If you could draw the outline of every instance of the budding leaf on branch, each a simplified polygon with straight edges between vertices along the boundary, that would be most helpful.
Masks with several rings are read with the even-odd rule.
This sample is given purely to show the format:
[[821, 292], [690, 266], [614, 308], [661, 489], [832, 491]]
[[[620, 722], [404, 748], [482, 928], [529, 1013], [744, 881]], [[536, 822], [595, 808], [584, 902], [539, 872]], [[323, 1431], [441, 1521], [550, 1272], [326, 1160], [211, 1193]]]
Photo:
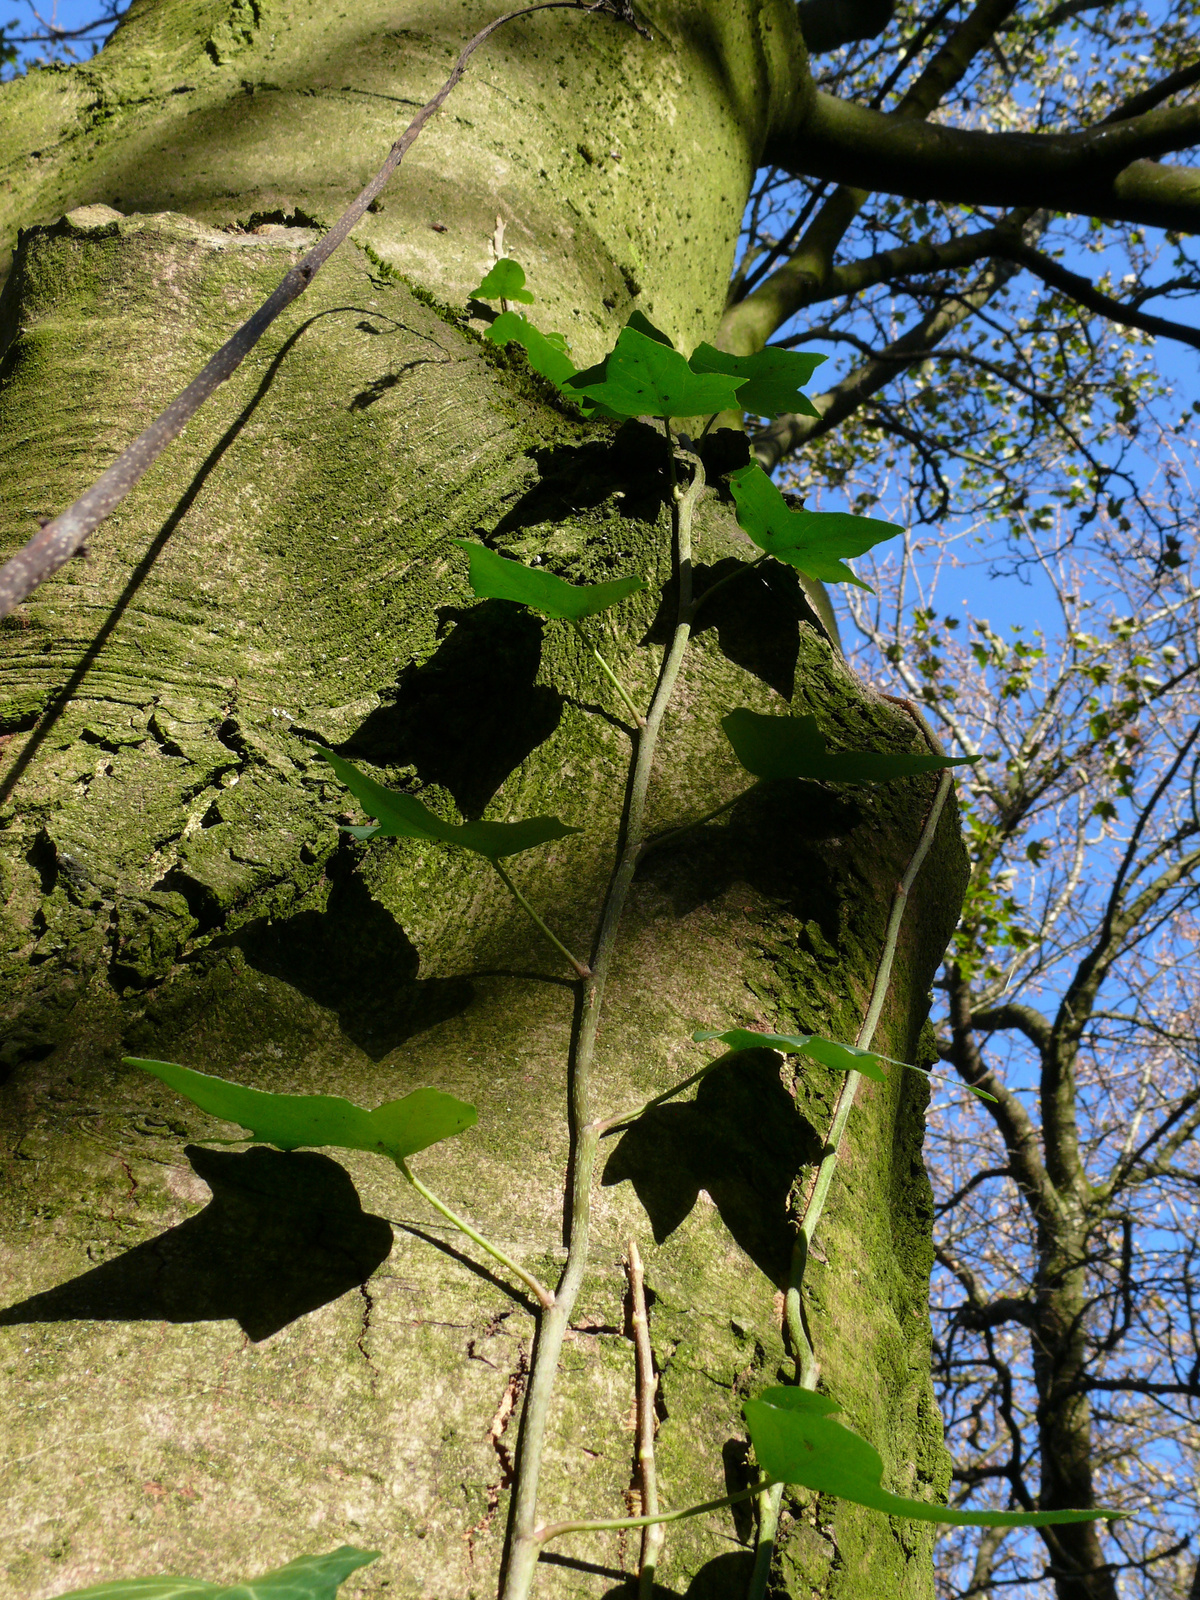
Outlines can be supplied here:
[[578, 371], [567, 352], [565, 336], [558, 334], [547, 335], [542, 333], [521, 313], [509, 311], [498, 315], [486, 331], [484, 338], [502, 348], [513, 342], [520, 344], [525, 350], [530, 366], [557, 387], [562, 388]]
[[816, 366], [826, 359], [823, 355], [788, 351], [768, 347], [750, 356], [739, 357], [717, 349], [703, 342], [691, 356], [689, 364], [696, 373], [717, 373], [737, 378], [742, 384], [738, 391], [737, 404], [745, 411], [762, 416], [776, 416], [790, 411], [815, 417], [820, 415], [810, 400], [800, 392], [800, 386], [807, 382]]
[[511, 823], [475, 821], [455, 825], [444, 821], [413, 796], [388, 789], [327, 748], [317, 746], [317, 754], [332, 766], [335, 773], [375, 822], [371, 827], [346, 827], [345, 831], [361, 841], [377, 837], [408, 837], [438, 841], [467, 849], [494, 861], [582, 831], [549, 816], [538, 816]]
[[759, 1465], [772, 1480], [800, 1486], [898, 1517], [957, 1526], [1036, 1527], [1115, 1518], [1122, 1513], [1099, 1509], [1032, 1512], [970, 1511], [900, 1497], [882, 1489], [883, 1463], [879, 1453], [866, 1441], [829, 1415], [840, 1409], [835, 1401], [802, 1388], [781, 1386], [767, 1389], [761, 1396], [745, 1403], [744, 1414]]
[[533, 303], [536, 297], [525, 287], [526, 277], [524, 269], [512, 258], [502, 258], [494, 263], [478, 287], [471, 292], [467, 299], [494, 300], [501, 299], [518, 301], [522, 303]]
[[603, 364], [603, 379], [598, 381], [594, 369], [579, 374], [564, 385], [564, 391], [593, 401], [619, 416], [633, 417], [648, 415], [659, 417], [709, 415], [735, 406], [739, 381], [719, 374], [698, 374], [692, 371], [684, 357], [671, 347], [628, 326], [623, 329], [614, 348]]
[[872, 587], [856, 576], [841, 558], [859, 555], [900, 532], [885, 521], [838, 512], [821, 512], [791, 509], [776, 485], [758, 463], [751, 463], [730, 475], [729, 484], [737, 507], [737, 521], [758, 547], [779, 560], [791, 564], [806, 575], [824, 582], [847, 582], [868, 590]]
[[740, 708], [726, 715], [720, 723], [741, 765], [757, 779], [795, 779], [854, 784], [883, 782], [976, 762], [980, 757], [955, 758], [906, 752], [892, 753], [872, 751], [830, 752], [814, 716], [771, 716]]
[[211, 1115], [251, 1130], [255, 1142], [267, 1143], [284, 1150], [328, 1146], [384, 1153], [398, 1162], [477, 1123], [475, 1107], [435, 1088], [421, 1088], [369, 1111], [340, 1096], [272, 1093], [244, 1086], [173, 1063], [129, 1057], [122, 1061], [154, 1075]]
[[551, 573], [506, 558], [475, 541], [456, 539], [455, 543], [469, 554], [471, 587], [477, 597], [502, 599], [524, 604], [550, 618], [575, 622], [609, 608], [645, 586], [641, 577], [629, 576], [594, 584], [573, 584]]
[[228, 1586], [210, 1581], [170, 1577], [149, 1577], [108, 1582], [67, 1593], [61, 1600], [159, 1600], [334, 1600], [337, 1589], [354, 1571], [379, 1559], [380, 1552], [367, 1552], [351, 1546], [344, 1546], [329, 1554], [299, 1558], [268, 1574]]

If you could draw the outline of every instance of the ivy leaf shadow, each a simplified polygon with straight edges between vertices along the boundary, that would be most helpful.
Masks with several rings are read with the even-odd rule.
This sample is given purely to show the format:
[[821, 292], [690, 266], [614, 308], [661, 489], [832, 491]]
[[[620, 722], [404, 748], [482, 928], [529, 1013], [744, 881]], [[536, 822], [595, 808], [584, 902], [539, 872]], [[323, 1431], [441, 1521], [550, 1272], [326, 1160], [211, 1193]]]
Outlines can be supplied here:
[[439, 612], [440, 625], [451, 630], [426, 663], [404, 667], [394, 688], [384, 692], [384, 703], [366, 717], [349, 739], [334, 747], [336, 754], [376, 766], [411, 766], [422, 784], [436, 784], [449, 791], [463, 817], [476, 820], [512, 772], [558, 728], [564, 702], [557, 691], [537, 683], [545, 624], [523, 607], [491, 599], [463, 609], [446, 608]]
[[[754, 1557], [751, 1551], [738, 1550], [725, 1553], [707, 1562], [698, 1570], [684, 1592], [655, 1583], [652, 1589], [653, 1600], [744, 1600], [754, 1564]], [[606, 1591], [603, 1600], [638, 1600], [638, 1579], [634, 1577]]]
[[366, 1282], [388, 1256], [393, 1244], [392, 1228], [383, 1218], [364, 1212], [351, 1178], [338, 1163], [317, 1152], [285, 1153], [258, 1145], [244, 1152], [214, 1151], [190, 1145], [184, 1151], [194, 1171], [213, 1191], [205, 1208], [176, 1227], [68, 1281], [0, 1311], [0, 1326], [83, 1320], [112, 1321], [162, 1321], [177, 1324], [233, 1319], [255, 1343]]
[[731, 1054], [701, 1081], [693, 1103], [656, 1106], [627, 1128], [606, 1162], [602, 1182], [606, 1187], [630, 1181], [651, 1223], [656, 1243], [661, 1244], [687, 1219], [703, 1191], [714, 1204], [731, 1236], [766, 1276], [780, 1288], [787, 1283], [794, 1232], [787, 1208], [790, 1189], [800, 1168], [820, 1160], [821, 1140], [782, 1084], [775, 1052], [763, 1050]]
[[827, 944], [837, 946], [841, 931], [843, 898], [830, 857], [830, 842], [843, 839], [864, 820], [860, 806], [816, 784], [792, 780], [755, 784], [732, 808], [728, 820], [698, 828], [652, 851], [639, 871], [639, 879], [656, 884], [669, 897], [675, 914], [682, 917], [726, 894], [736, 884], [747, 884], [772, 905], [781, 906], [801, 922], [814, 924]]
[[284, 982], [337, 1016], [341, 1031], [372, 1060], [379, 1061], [407, 1039], [467, 1010], [474, 996], [474, 987], [466, 977], [421, 980], [419, 953], [388, 910], [375, 900], [345, 854], [338, 852], [325, 867], [332, 886], [324, 909], [303, 911], [284, 919], [259, 918], [213, 946], [235, 945], [241, 948], [250, 967]]

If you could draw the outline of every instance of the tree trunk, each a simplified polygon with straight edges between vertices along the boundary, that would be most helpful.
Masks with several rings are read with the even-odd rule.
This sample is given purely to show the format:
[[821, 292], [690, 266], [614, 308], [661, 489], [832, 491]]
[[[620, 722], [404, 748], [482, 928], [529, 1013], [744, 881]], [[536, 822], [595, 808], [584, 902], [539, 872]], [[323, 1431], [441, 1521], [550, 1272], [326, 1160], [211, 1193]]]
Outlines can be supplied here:
[[[1093, 1475], [1094, 1450], [1089, 1396], [1077, 1387], [1087, 1371], [1085, 1259], [1087, 1255], [1087, 1231], [1076, 1204], [1074, 1219], [1052, 1229], [1043, 1224], [1039, 1240], [1039, 1281], [1031, 1330], [1034, 1378], [1038, 1397], [1038, 1430], [1041, 1477], [1038, 1508], [1053, 1509], [1093, 1507], [1096, 1503]], [[1107, 1565], [1095, 1522], [1042, 1529], [1058, 1600], [1118, 1600], [1115, 1576]]]
[[[583, 428], [522, 365], [483, 345], [457, 308], [482, 274], [498, 211], [539, 300], [534, 316], [591, 361], [637, 304], [687, 347], [717, 327], [747, 182], [790, 86], [791, 5], [711, 2], [651, 10], [652, 42], [605, 19], [554, 11], [500, 33], [416, 147], [376, 213], [77, 559], [0, 631], [4, 1021], [3, 1404], [11, 1425], [5, 1593], [33, 1600], [105, 1578], [168, 1571], [227, 1581], [345, 1541], [384, 1552], [346, 1592], [463, 1599], [495, 1590], [521, 1389], [535, 1323], [528, 1306], [373, 1156], [200, 1149], [225, 1129], [119, 1058], [162, 1057], [272, 1090], [337, 1092], [370, 1106], [430, 1083], [478, 1104], [479, 1128], [416, 1159], [419, 1176], [545, 1279], [562, 1255], [570, 977], [484, 864], [421, 841], [348, 842], [337, 822], [362, 819], [305, 742], [316, 736], [452, 816], [558, 814], [583, 832], [511, 864], [519, 885], [571, 946], [585, 952], [610, 867], [630, 745], [619, 706], [572, 633], [501, 602], [473, 603], [453, 537], [481, 534], [576, 581], [639, 571], [649, 586], [619, 613], [606, 653], [643, 701], [659, 668], [669, 523], [662, 440], [647, 427]], [[477, 5], [136, 3], [113, 44], [87, 68], [35, 73], [0, 90], [8, 227], [26, 226], [3, 302], [0, 514], [10, 548], [76, 495], [254, 307], [365, 177], [485, 14]], [[696, 1098], [607, 1141], [593, 1261], [558, 1386], [542, 1495], [547, 1515], [623, 1515], [631, 1483], [633, 1371], [619, 1264], [629, 1234], [642, 1241], [661, 1384], [660, 1494], [674, 1508], [746, 1482], [740, 1403], [784, 1365], [775, 1296], [787, 1273], [791, 1206], [819, 1149], [836, 1085], [822, 1067], [782, 1073], [771, 1055], [711, 1074]], [[767, 793], [647, 862], [626, 917], [601, 1038], [602, 1099], [615, 1110], [642, 1102], [706, 1061], [692, 1028], [749, 1023], [855, 1035], [891, 899], [931, 798], [928, 780], [858, 790]], [[934, 1497], [948, 1480], [929, 1376], [930, 1192], [920, 1159], [924, 1089], [895, 1070], [857, 1106], [807, 1299], [825, 1386], [884, 1457], [886, 1486]], [[717, 721], [732, 706], [813, 711], [836, 743], [913, 748], [912, 722], [853, 680], [798, 586], [785, 575], [715, 601], [666, 724], [651, 809], [661, 827], [707, 812], [741, 785]], [[931, 1595], [928, 1530], [800, 1495], [784, 1520], [779, 1593], [847, 1597]], [[912, 895], [879, 1047], [912, 1060], [965, 875], [950, 815]], [[659, 1572], [663, 1595], [740, 1596], [751, 1564], [741, 1510], [671, 1527]], [[637, 1543], [608, 1532], [564, 1541], [540, 1572], [543, 1594], [622, 1595]], [[740, 549], [728, 510], [710, 496], [698, 528], [701, 571]]]

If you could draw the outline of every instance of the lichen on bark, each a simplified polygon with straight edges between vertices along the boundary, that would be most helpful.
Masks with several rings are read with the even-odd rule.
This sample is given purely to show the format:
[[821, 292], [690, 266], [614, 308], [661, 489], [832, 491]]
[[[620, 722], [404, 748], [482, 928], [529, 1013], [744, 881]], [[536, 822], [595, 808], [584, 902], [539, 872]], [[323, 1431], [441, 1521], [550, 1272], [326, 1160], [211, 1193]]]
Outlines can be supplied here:
[[[226, 1580], [344, 1540], [385, 1551], [345, 1592], [456, 1598], [494, 1589], [531, 1312], [372, 1158], [203, 1151], [197, 1142], [227, 1131], [119, 1062], [123, 1053], [163, 1056], [273, 1089], [334, 1091], [372, 1105], [429, 1082], [477, 1103], [479, 1128], [419, 1159], [430, 1184], [545, 1278], [561, 1255], [568, 977], [486, 867], [419, 841], [354, 845], [336, 832], [352, 809], [310, 746], [317, 737], [450, 815], [559, 813], [583, 832], [513, 864], [523, 888], [573, 947], [586, 947], [611, 860], [629, 745], [620, 710], [573, 634], [497, 602], [474, 603], [454, 536], [480, 536], [579, 582], [638, 571], [649, 586], [594, 628], [624, 680], [644, 699], [655, 678], [669, 565], [662, 443], [645, 427], [585, 429], [520, 363], [483, 344], [459, 306], [499, 204], [529, 233], [548, 325], [574, 300], [581, 357], [621, 320], [634, 295], [603, 297], [638, 262], [640, 296], [685, 340], [715, 327], [731, 240], [775, 83], [764, 6], [707, 7], [713, 27], [664, 7], [651, 51], [615, 34], [568, 53], [545, 20], [431, 130], [422, 173], [487, 156], [445, 256], [413, 254], [418, 178], [342, 253], [73, 564], [0, 631], [7, 785], [0, 820], [5, 1061], [1, 1247], [10, 1308], [0, 1319], [13, 1471], [1, 1592], [39, 1599], [103, 1577], [171, 1569]], [[381, 127], [344, 106], [425, 81], [476, 9], [445, 7], [407, 36], [358, 11], [142, 4], [88, 73], [33, 76], [0, 92], [22, 106], [58, 93], [53, 180], [37, 174], [10, 203], [25, 227], [3, 306], [0, 521], [11, 544], [77, 493], [263, 296], [313, 235], [282, 220], [254, 233], [220, 227], [273, 207], [250, 179], [269, 71], [283, 219], [334, 206], [331, 156], [314, 152], [301, 83], [337, 106], [327, 127], [373, 148]], [[719, 1495], [745, 1469], [740, 1400], [784, 1363], [775, 1303], [794, 1201], [835, 1089], [820, 1067], [785, 1075], [769, 1057], [714, 1072], [699, 1095], [607, 1143], [593, 1266], [564, 1362], [545, 1475], [547, 1515], [619, 1512], [631, 1483], [632, 1350], [625, 1340], [620, 1253], [630, 1230], [643, 1242], [665, 1406], [659, 1441], [663, 1496], [672, 1505]], [[763, 795], [648, 861], [636, 885], [611, 984], [598, 1072], [613, 1110], [650, 1096], [703, 1063], [693, 1028], [743, 1022], [855, 1032], [893, 890], [922, 823], [928, 783]], [[923, 1102], [915, 1078], [894, 1074], [858, 1107], [807, 1304], [830, 1391], [884, 1455], [890, 1487], [933, 1494], [945, 1483], [928, 1370], [929, 1191], [919, 1162]], [[913, 723], [852, 678], [790, 574], [728, 590], [701, 630], [664, 732], [653, 817], [665, 826], [708, 810], [741, 782], [717, 722], [731, 704], [814, 712], [840, 742], [911, 748]], [[782, 1546], [780, 1581], [793, 1596], [928, 1595], [928, 1537], [848, 1507], [799, 1500]], [[881, 1041], [888, 1054], [914, 1059], [936, 963], [957, 911], [964, 860], [949, 817], [913, 897]], [[587, 226], [559, 208], [560, 239], [532, 243], [546, 199], [538, 151], [574, 116], [580, 145], [628, 115], [626, 223], [601, 162], [576, 153]], [[732, 1514], [671, 1530], [659, 1576], [667, 1594], [725, 1596], [745, 1587], [745, 1522]], [[609, 1533], [571, 1541], [567, 1564], [543, 1564], [541, 1593], [617, 1595], [632, 1549]], [[715, 495], [701, 507], [697, 557], [704, 568], [745, 551], [728, 509]], [[61, 195], [138, 214], [49, 221]], [[688, 174], [712, 224], [698, 244], [682, 231]], [[188, 105], [195, 149], [173, 173], [156, 155], [180, 137]], [[177, 211], [130, 205], [131, 178], [170, 198]], [[517, 123], [478, 130], [507, 94]], [[206, 147], [225, 175], [199, 182]]]

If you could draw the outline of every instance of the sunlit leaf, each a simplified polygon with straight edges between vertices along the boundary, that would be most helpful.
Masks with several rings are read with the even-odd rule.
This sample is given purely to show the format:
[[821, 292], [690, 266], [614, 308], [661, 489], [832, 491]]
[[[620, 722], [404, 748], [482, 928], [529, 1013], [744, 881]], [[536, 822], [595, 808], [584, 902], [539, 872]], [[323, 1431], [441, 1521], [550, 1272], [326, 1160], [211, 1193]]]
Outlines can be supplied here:
[[535, 296], [525, 287], [526, 277], [524, 270], [516, 261], [509, 258], [503, 258], [495, 262], [479, 286], [470, 293], [467, 299], [494, 300], [501, 299], [514, 300], [524, 303], [534, 303]]
[[742, 409], [756, 415], [775, 416], [788, 412], [820, 416], [811, 401], [800, 392], [800, 386], [807, 382], [816, 366], [826, 359], [823, 355], [788, 351], [769, 347], [749, 356], [735, 356], [703, 342], [691, 356], [689, 364], [696, 373], [720, 373], [742, 381], [736, 402]]
[[564, 335], [544, 335], [521, 313], [506, 311], [496, 317], [486, 331], [484, 338], [502, 348], [515, 341], [524, 348], [530, 365], [534, 370], [560, 388], [578, 372], [566, 351]]
[[475, 1107], [437, 1089], [421, 1088], [369, 1111], [340, 1096], [272, 1093], [239, 1085], [174, 1063], [126, 1057], [123, 1062], [154, 1075], [213, 1116], [249, 1129], [255, 1141], [271, 1144], [283, 1150], [325, 1146], [381, 1152], [400, 1161], [475, 1124], [477, 1117]]
[[202, 1580], [168, 1577], [150, 1577], [107, 1582], [81, 1590], [69, 1591], [61, 1598], [86, 1597], [90, 1600], [333, 1600], [338, 1588], [354, 1571], [379, 1559], [380, 1552], [367, 1552], [348, 1545], [328, 1554], [299, 1558], [268, 1574], [228, 1586]]
[[434, 840], [464, 848], [493, 860], [504, 858], [581, 831], [552, 817], [540, 816], [509, 823], [478, 821], [456, 824], [446, 823], [414, 796], [389, 790], [328, 749], [318, 746], [315, 753], [328, 762], [368, 815], [376, 819], [374, 826], [348, 829], [356, 838], [405, 837]]
[[1033, 1512], [967, 1511], [900, 1497], [882, 1489], [883, 1462], [873, 1446], [829, 1415], [840, 1409], [834, 1401], [801, 1388], [779, 1386], [744, 1404], [744, 1415], [759, 1465], [771, 1479], [800, 1486], [899, 1517], [958, 1526], [1048, 1526], [1118, 1517], [1116, 1511], [1094, 1510]]
[[791, 509], [776, 485], [758, 463], [751, 463], [730, 475], [729, 481], [737, 509], [737, 521], [758, 547], [779, 560], [791, 564], [806, 575], [824, 582], [847, 582], [869, 589], [844, 563], [842, 558], [860, 555], [876, 545], [898, 535], [899, 530], [885, 521], [836, 512], [821, 512]]
[[616, 346], [604, 362], [604, 378], [598, 382], [591, 373], [580, 373], [563, 387], [568, 391], [601, 404], [617, 415], [629, 417], [648, 415], [659, 417], [709, 415], [735, 406], [738, 381], [718, 374], [694, 374], [684, 357], [673, 349], [628, 326], [619, 335]]
[[641, 577], [629, 576], [594, 584], [572, 584], [553, 574], [506, 558], [475, 541], [456, 539], [455, 543], [469, 554], [471, 587], [477, 597], [502, 599], [522, 603], [550, 618], [576, 621], [609, 608], [645, 586]]
[[834, 1069], [843, 1071], [856, 1070], [864, 1076], [881, 1083], [887, 1081], [879, 1063], [883, 1061], [902, 1066], [908, 1064], [894, 1061], [875, 1052], [834, 1042], [818, 1035], [785, 1035], [735, 1028], [722, 1031], [712, 1030], [697, 1031], [691, 1036], [696, 1043], [715, 1039], [727, 1045], [733, 1051], [767, 1048], [786, 1054], [804, 1055]]
[[772, 716], [741, 708], [726, 715], [721, 724], [741, 765], [758, 779], [797, 779], [854, 784], [882, 782], [976, 762], [980, 757], [956, 758], [905, 752], [829, 752], [814, 716]]

